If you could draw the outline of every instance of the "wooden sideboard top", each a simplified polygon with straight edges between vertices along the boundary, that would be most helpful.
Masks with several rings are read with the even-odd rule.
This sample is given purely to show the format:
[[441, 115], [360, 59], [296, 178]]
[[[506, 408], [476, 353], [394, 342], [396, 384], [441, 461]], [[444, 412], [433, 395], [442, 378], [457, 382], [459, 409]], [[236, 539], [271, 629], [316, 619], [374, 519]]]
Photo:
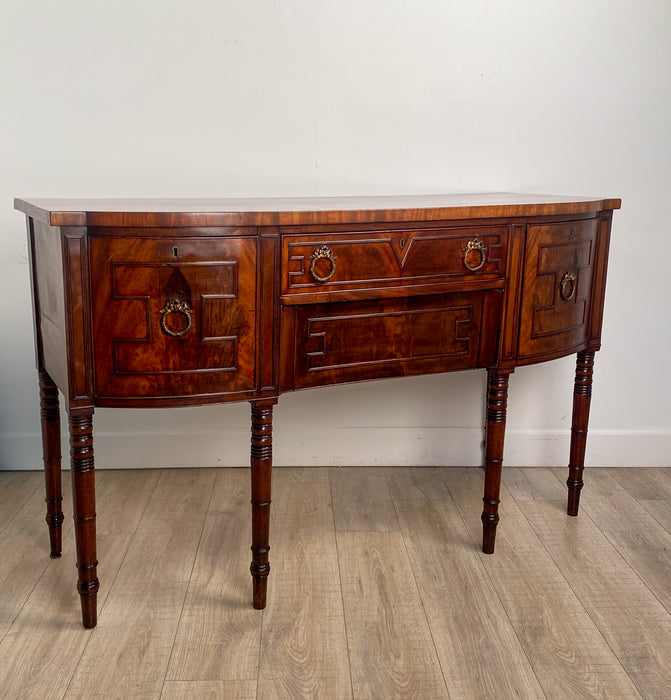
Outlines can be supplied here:
[[197, 226], [254, 226], [375, 223], [426, 220], [453, 220], [457, 219], [573, 215], [620, 208], [621, 200], [549, 195], [506, 193], [455, 194], [288, 198], [138, 199], [14, 199], [15, 208], [50, 225], [57, 226], [170, 227]]

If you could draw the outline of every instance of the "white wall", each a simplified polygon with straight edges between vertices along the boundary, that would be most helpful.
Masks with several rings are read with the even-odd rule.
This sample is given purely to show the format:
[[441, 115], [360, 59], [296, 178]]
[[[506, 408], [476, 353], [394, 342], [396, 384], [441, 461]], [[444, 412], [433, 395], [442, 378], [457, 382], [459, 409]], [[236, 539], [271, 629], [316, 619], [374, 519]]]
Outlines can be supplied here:
[[[522, 191], [623, 197], [623, 210], [615, 214], [602, 352], [597, 355], [588, 463], [669, 465], [671, 445], [669, 266], [671, 238], [665, 209], [671, 189], [671, 4], [666, 0], [510, 0], [506, 1], [405, 0], [248, 0], [140, 0], [63, 0], [49, 3], [28, 0], [4, 4], [0, 31], [0, 467], [5, 470], [40, 466], [39, 426], [24, 221], [12, 208], [12, 196], [229, 196], [421, 193], [451, 191]], [[481, 460], [484, 372], [471, 372], [308, 391], [282, 397], [276, 411], [276, 464], [476, 464]], [[247, 464], [248, 457], [248, 405], [142, 411], [98, 410], [95, 421], [98, 466]], [[573, 370], [571, 359], [516, 371], [511, 379], [506, 461], [517, 465], [566, 464]]]

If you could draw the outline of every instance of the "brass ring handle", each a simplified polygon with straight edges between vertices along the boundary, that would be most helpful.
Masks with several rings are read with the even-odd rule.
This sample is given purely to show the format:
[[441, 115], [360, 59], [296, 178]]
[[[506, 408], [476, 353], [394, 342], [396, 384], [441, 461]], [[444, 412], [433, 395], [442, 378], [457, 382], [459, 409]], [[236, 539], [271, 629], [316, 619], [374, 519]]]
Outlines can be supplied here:
[[[316, 249], [308, 259], [311, 261], [309, 270], [310, 274], [315, 281], [322, 283], [326, 282], [334, 276], [336, 269], [336, 257], [328, 246], [322, 245]], [[331, 265], [329, 273], [325, 276], [321, 276], [316, 272], [315, 265], [319, 259], [328, 259]]]
[[[162, 331], [166, 334], [173, 337], [179, 337], [184, 335], [190, 330], [192, 323], [192, 310], [188, 308], [187, 303], [183, 301], [172, 300], [166, 302], [165, 306], [160, 310], [161, 316], [160, 323]], [[167, 326], [167, 317], [173, 313], [181, 314], [186, 319], [186, 326], [181, 330], [176, 331], [171, 329]]]
[[562, 278], [559, 285], [559, 291], [562, 301], [567, 302], [571, 300], [575, 296], [577, 284], [576, 283], [576, 277], [573, 273], [567, 272]]
[[[486, 245], [478, 238], [476, 237], [469, 241], [463, 251], [463, 264], [470, 272], [475, 272], [481, 269], [484, 265], [486, 261]], [[469, 260], [469, 255], [474, 252], [479, 252], [479, 261], [476, 265], [472, 265]]]

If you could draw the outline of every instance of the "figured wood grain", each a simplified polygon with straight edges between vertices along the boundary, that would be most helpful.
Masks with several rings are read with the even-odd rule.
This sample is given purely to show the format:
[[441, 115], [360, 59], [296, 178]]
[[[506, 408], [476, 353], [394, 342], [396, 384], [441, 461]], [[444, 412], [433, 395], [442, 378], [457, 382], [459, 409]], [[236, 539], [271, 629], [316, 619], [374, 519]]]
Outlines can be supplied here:
[[68, 689], [68, 698], [89, 698], [95, 694], [110, 698], [159, 698], [164, 681], [197, 549], [214, 484], [216, 471], [196, 470], [164, 470], [142, 517], [138, 530], [129, 547], [114, 584], [114, 589], [100, 615], [100, 623], [105, 625], [107, 635], [94, 635], [89, 641]]
[[296, 316], [296, 333], [294, 379], [295, 389], [385, 377], [413, 375], [478, 367], [484, 297], [479, 293], [473, 293], [329, 304], [300, 306]]
[[620, 200], [511, 193], [475, 193], [465, 194], [411, 195], [305, 198], [190, 199], [14, 199], [14, 207], [29, 215], [58, 226], [171, 226], [290, 225], [351, 223], [497, 217], [510, 216], [540, 216], [583, 213], [620, 207]]
[[[518, 354], [520, 358], [534, 358], [555, 353], [558, 348], [578, 347], [589, 336], [588, 329], [592, 276], [596, 257], [595, 252], [598, 222], [595, 218], [584, 221], [531, 225], [527, 227], [524, 273], [522, 281], [520, 327]], [[562, 298], [560, 288], [564, 275], [571, 273], [575, 278], [573, 291], [569, 299]]]
[[[231, 237], [213, 238], [176, 236], [168, 240], [150, 238], [92, 237], [91, 244], [93, 339], [96, 356], [96, 392], [98, 396], [143, 398], [235, 393], [253, 390], [255, 385], [256, 347], [256, 240], [252, 237]], [[184, 319], [180, 314], [161, 313], [168, 301], [183, 301], [191, 313], [191, 326], [182, 336], [174, 337], [163, 331], [162, 320], [171, 331], [183, 331]]]
[[399, 526], [384, 471], [375, 469], [350, 468], [331, 468], [329, 472], [335, 525], [337, 531], [359, 530], [364, 531], [397, 531]]
[[329, 485], [323, 478], [324, 470], [317, 470], [316, 481], [311, 481], [305, 470], [282, 469], [275, 472], [272, 529], [276, 533], [273, 546], [273, 583], [269, 590], [268, 605], [263, 614], [263, 628], [258, 677], [259, 698], [321, 698], [346, 699], [352, 697], [339, 569]]
[[167, 672], [167, 678], [172, 681], [227, 681], [255, 679], [257, 675], [262, 617], [249, 603], [249, 575], [248, 570], [250, 530], [249, 515], [249, 471], [245, 469], [219, 469], [216, 474], [216, 480], [188, 588]]
[[[451, 279], [464, 280], [492, 280], [504, 278], [508, 236], [506, 226], [482, 226], [477, 227], [423, 228], [392, 229], [384, 231], [362, 231], [357, 233], [317, 231], [311, 235], [301, 234], [283, 236], [283, 266], [281, 291], [283, 295], [356, 290], [413, 284], [428, 284]], [[467, 245], [476, 239], [482, 244], [483, 250], [469, 264], [479, 269], [469, 270], [465, 265]], [[325, 245], [333, 259], [322, 258], [312, 261], [312, 255]], [[314, 279], [311, 269], [319, 276], [328, 278], [323, 283]]]
[[[502, 517], [506, 519], [507, 527], [500, 529], [495, 556], [482, 555], [482, 560], [496, 591], [547, 698], [617, 698], [624, 699], [641, 698], [639, 692], [558, 568], [511, 497], [504, 488], [501, 506]], [[474, 545], [479, 542], [480, 532], [477, 523], [478, 506], [477, 497], [483, 487], [481, 470], [445, 469], [446, 481]]]
[[[43, 574], [37, 579], [34, 587], [0, 646], [0, 685], [4, 698], [37, 698], [62, 697], [78, 667], [83, 653], [91, 637], [91, 633], [84, 632], [78, 619], [79, 597], [73, 584], [76, 577], [74, 565], [74, 537], [70, 499], [67, 495], [63, 505], [68, 513], [63, 530], [63, 558], [51, 560]], [[159, 472], [143, 471], [109, 472], [98, 476], [98, 503], [105, 513], [98, 521], [99, 550], [105, 557], [105, 570], [109, 576], [110, 586], [103, 586], [99, 593], [99, 605], [103, 609], [113, 581], [157, 480]], [[48, 550], [42, 533], [42, 558], [48, 558]], [[64, 484], [69, 487], [69, 473], [64, 471]]]
[[406, 548], [422, 601], [450, 696], [453, 700], [476, 698], [546, 698], [483, 565], [478, 551], [474, 548], [453, 501], [404, 500], [395, 502]]
[[[601, 532], [590, 518], [566, 518], [563, 512], [563, 501], [539, 499], [518, 501], [520, 508], [586, 610], [643, 696], [647, 698], [668, 698], [671, 694], [671, 615], [657, 599]], [[550, 470], [538, 470], [551, 474]]]
[[353, 692], [356, 699], [398, 698], [422, 700], [426, 698], [436, 699], [449, 697], [426, 616], [401, 534], [397, 532], [338, 532], [337, 537]]

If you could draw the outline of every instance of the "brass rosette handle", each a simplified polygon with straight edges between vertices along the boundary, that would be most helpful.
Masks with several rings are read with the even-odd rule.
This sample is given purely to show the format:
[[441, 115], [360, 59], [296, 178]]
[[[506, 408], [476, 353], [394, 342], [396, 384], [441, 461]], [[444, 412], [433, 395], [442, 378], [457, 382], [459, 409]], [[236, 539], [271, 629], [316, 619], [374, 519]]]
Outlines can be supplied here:
[[[463, 251], [463, 264], [470, 272], [477, 272], [485, 265], [486, 259], [486, 245], [477, 237], [475, 237], [469, 241]], [[470, 259], [477, 256], [477, 260], [474, 265]]]
[[[316, 249], [308, 259], [310, 260], [310, 265], [309, 270], [310, 274], [315, 281], [322, 283], [329, 281], [334, 275], [336, 271], [336, 257], [328, 246], [322, 245]], [[320, 276], [316, 270], [316, 264], [321, 259], [327, 259], [330, 263], [330, 271], [324, 276]]]
[[560, 282], [559, 287], [560, 298], [565, 302], [567, 302], [574, 298], [576, 291], [577, 284], [576, 283], [576, 276], [570, 272], [566, 272], [563, 276]]
[[[190, 329], [192, 325], [192, 314], [194, 312], [190, 309], [185, 301], [169, 300], [159, 312], [161, 314], [160, 323], [162, 331], [167, 335], [173, 337], [180, 337], [185, 335]], [[179, 314], [184, 318], [185, 326], [180, 330], [174, 330], [169, 327], [167, 323], [168, 317], [172, 314]]]

